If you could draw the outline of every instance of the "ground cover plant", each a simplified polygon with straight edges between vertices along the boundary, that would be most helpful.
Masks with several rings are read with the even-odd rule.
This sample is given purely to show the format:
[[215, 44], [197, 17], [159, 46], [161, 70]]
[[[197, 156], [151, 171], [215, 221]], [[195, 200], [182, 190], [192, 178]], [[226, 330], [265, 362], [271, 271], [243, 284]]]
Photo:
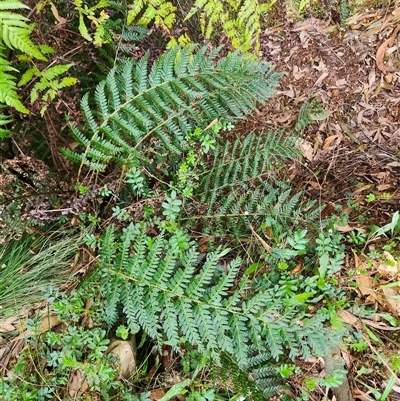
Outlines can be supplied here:
[[[376, 399], [383, 400], [396, 396], [398, 357], [398, 244], [399, 222], [395, 189], [399, 150], [396, 146], [396, 102], [391, 98], [378, 107], [377, 121], [388, 129], [364, 130], [367, 118], [375, 114], [368, 103], [394, 90], [397, 81], [395, 52], [384, 52], [395, 45], [396, 27], [366, 65], [370, 68], [367, 84], [350, 94], [346, 89], [352, 76], [345, 68], [346, 78], [338, 76], [353, 47], [352, 29], [366, 18], [359, 5], [343, 1], [259, 2], [194, 2], [190, 5], [164, 1], [123, 2], [117, 1], [20, 3], [6, 0], [0, 3], [1, 49], [0, 75], [1, 129], [1, 171], [0, 336], [1, 400], [91, 399], [112, 400], [153, 400]], [[367, 33], [378, 36], [400, 19], [398, 3], [382, 5]], [[367, 142], [378, 160], [385, 160], [385, 171], [360, 173], [371, 154], [365, 151]], [[331, 38], [349, 43], [347, 50], [333, 51]], [[362, 131], [353, 134], [349, 115], [354, 111]], [[373, 86], [379, 70], [386, 85]], [[315, 43], [322, 39], [329, 44], [320, 53]], [[346, 144], [343, 164], [338, 162], [342, 143]], [[307, 88], [300, 96], [296, 82]], [[340, 108], [335, 102], [349, 96]], [[340, 37], [347, 28], [350, 40]], [[294, 55], [305, 63], [295, 64]]]

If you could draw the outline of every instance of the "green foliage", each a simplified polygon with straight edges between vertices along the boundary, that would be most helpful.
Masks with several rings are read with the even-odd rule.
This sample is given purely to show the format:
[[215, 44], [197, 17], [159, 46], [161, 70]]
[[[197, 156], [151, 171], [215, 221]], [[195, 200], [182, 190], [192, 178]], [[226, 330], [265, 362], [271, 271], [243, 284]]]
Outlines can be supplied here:
[[33, 27], [29, 23], [29, 19], [20, 14], [14, 12], [9, 10], [25, 9], [29, 8], [17, 0], [4, 0], [0, 2], [0, 42], [4, 44], [8, 48], [12, 50], [18, 50], [30, 56], [39, 60], [46, 60], [36, 44], [31, 41], [30, 36]]
[[331, 113], [324, 110], [322, 104], [315, 99], [316, 98], [312, 98], [307, 102], [306, 102], [301, 106], [297, 120], [295, 126], [295, 131], [300, 132], [313, 121], [321, 121], [327, 119]]
[[240, 365], [229, 355], [224, 352], [221, 356], [221, 366], [213, 366], [213, 377], [217, 377], [223, 383], [232, 383], [235, 394], [245, 398], [247, 400], [262, 401], [273, 398], [286, 389], [282, 379], [273, 364], [273, 358], [266, 350], [261, 352], [250, 348], [246, 364]]
[[[34, 25], [29, 23], [29, 19], [11, 10], [25, 9], [29, 8], [17, 0], [0, 1], [0, 104], [3, 103], [14, 108], [19, 112], [27, 114], [29, 111], [22, 103], [16, 88], [30, 83], [35, 78], [39, 78], [39, 81], [35, 83], [31, 89], [31, 104], [41, 95], [41, 99], [46, 103], [54, 99], [60, 89], [73, 85], [77, 82], [76, 78], [66, 77], [60, 81], [59, 76], [64, 73], [70, 68], [72, 64], [52, 66], [42, 71], [35, 65], [33, 61], [35, 59], [43, 61], [48, 61], [44, 54], [54, 50], [48, 46], [41, 46], [32, 42], [30, 38]], [[19, 80], [18, 85], [16, 84], [20, 71], [21, 66], [19, 63], [16, 69], [5, 56], [6, 49], [20, 52], [19, 61], [34, 64], [34, 65], [25, 72]], [[40, 109], [42, 115], [47, 108], [47, 103]], [[4, 137], [4, 132], [0, 134]]]
[[17, 0], [4, 0], [0, 2], [0, 102], [12, 107], [22, 113], [28, 113], [28, 111], [21, 101], [17, 91], [15, 72], [17, 71], [6, 58], [5, 53], [5, 49], [18, 50], [33, 58], [40, 60], [46, 60], [38, 46], [33, 43], [30, 37], [33, 27], [29, 22], [28, 18], [11, 10], [27, 9], [28, 7]]
[[[231, 39], [234, 47], [246, 51], [252, 48], [257, 52], [260, 46], [259, 39], [261, 31], [261, 22], [262, 18], [277, 0], [266, 1], [250, 0], [235, 1], [225, 0], [216, 2], [209, 0], [196, 0], [192, 8], [189, 12], [185, 19], [188, 20], [197, 12], [201, 13], [201, 29], [204, 36], [208, 39], [210, 39], [215, 30], [219, 28], [227, 37]], [[255, 44], [251, 44], [254, 39]]]
[[[92, 42], [97, 46], [101, 46], [105, 43], [107, 43], [105, 36], [106, 31], [104, 26], [109, 17], [106, 12], [105, 9], [108, 3], [107, 0], [99, 0], [96, 4], [92, 6], [88, 6], [83, 0], [74, 0], [73, 5], [74, 3], [75, 8], [79, 15], [79, 31], [83, 38], [88, 41]], [[92, 27], [94, 27], [94, 32], [92, 35], [89, 31], [85, 18], [89, 20]]]
[[[277, 0], [271, 0], [267, 2], [256, 0], [243, 0], [239, 1], [225, 0], [221, 1], [203, 0], [196, 0], [186, 16], [185, 21], [191, 19], [196, 13], [200, 13], [200, 25], [201, 31], [206, 39], [210, 39], [216, 31], [227, 36], [231, 40], [234, 47], [243, 51], [254, 49], [256, 53], [260, 47], [259, 38], [261, 31], [261, 23], [265, 14], [269, 11]], [[168, 30], [172, 28], [176, 18], [176, 7], [173, 2], [162, 0], [140, 0], [133, 3], [130, 7], [127, 18], [127, 24], [135, 23], [139, 25], [147, 25], [152, 22], [163, 27]], [[185, 40], [182, 35], [179, 39], [173, 38], [173, 44], [182, 43], [181, 40]]]
[[265, 102], [272, 94], [281, 74], [273, 73], [270, 65], [251, 60], [245, 55], [240, 55], [236, 52], [215, 61], [220, 49], [208, 51], [207, 46], [195, 51], [195, 44], [185, 47], [176, 47], [166, 52], [158, 61], [154, 62], [148, 74], [148, 54], [138, 62], [130, 60], [111, 70], [106, 79], [97, 86], [94, 98], [95, 108], [89, 103], [89, 95], [85, 95], [81, 104], [83, 112], [88, 124], [86, 133], [76, 126], [71, 126], [74, 137], [84, 148], [83, 154], [65, 148], [64, 153], [69, 159], [87, 165], [91, 170], [103, 171], [109, 162], [115, 161], [122, 165], [138, 167], [144, 164], [152, 171], [163, 161], [165, 151], [169, 152], [170, 158], [179, 156], [186, 148], [185, 137], [197, 127], [201, 127], [216, 118], [241, 118], [255, 108], [257, 102]]
[[134, 22], [139, 25], [147, 25], [152, 22], [165, 28], [166, 29], [171, 29], [176, 17], [175, 13], [176, 9], [172, 2], [164, 0], [140, 0], [132, 3], [129, 7], [130, 8], [127, 15], [127, 24], [130, 25]]
[[12, 124], [12, 118], [11, 120], [10, 116], [4, 114], [0, 114], [0, 139], [3, 139], [8, 137], [11, 135], [10, 131], [7, 127], [11, 122]]
[[274, 185], [272, 180], [265, 179], [271, 169], [277, 169], [285, 159], [296, 157], [297, 153], [294, 147], [295, 138], [284, 138], [276, 132], [262, 133], [250, 133], [244, 140], [238, 139], [233, 142], [226, 141], [224, 146], [217, 146], [213, 152], [211, 168], [207, 168], [197, 173], [199, 180], [199, 184], [195, 194], [197, 201], [189, 206], [189, 216], [203, 220], [204, 232], [210, 234], [237, 237], [251, 235], [251, 225], [257, 229], [265, 222], [276, 230], [275, 235], [279, 238], [278, 227], [286, 230], [292, 226], [315, 220], [319, 213], [317, 209], [313, 207], [313, 202], [299, 207], [301, 194], [291, 195], [291, 188], [278, 180]]
[[145, 38], [149, 30], [141, 26], [127, 26], [121, 18], [109, 19], [103, 24], [105, 30], [104, 39], [105, 43], [98, 50], [101, 60], [98, 65], [106, 75], [114, 65], [117, 59], [121, 58], [124, 56], [129, 56], [135, 52], [136, 42]]
[[30, 96], [32, 105], [40, 97], [45, 104], [41, 107], [40, 113], [42, 117], [48, 106], [48, 103], [55, 99], [59, 90], [76, 84], [78, 80], [74, 77], [65, 77], [60, 80], [60, 76], [69, 70], [74, 64], [66, 64], [62, 65], [57, 65], [44, 69], [46, 70], [41, 71], [35, 66], [27, 70], [20, 79], [18, 86], [22, 86], [33, 80], [34, 76], [40, 79], [34, 84], [30, 91]]
[[82, 241], [82, 233], [75, 233], [71, 230], [59, 232], [47, 228], [45, 234], [39, 235], [31, 235], [25, 234], [20, 240], [9, 240], [0, 246], [0, 319], [11, 316], [16, 313], [23, 307], [28, 306], [41, 301], [42, 293], [41, 288], [50, 285], [62, 285], [68, 278], [68, 271]]
[[[70, 297], [61, 296], [50, 287], [46, 295], [47, 300], [54, 305], [59, 321], [67, 321], [68, 325], [60, 330], [43, 333], [41, 327], [46, 318], [38, 315], [27, 321], [27, 328], [31, 333], [26, 340], [26, 345], [12, 371], [13, 378], [3, 377], [0, 386], [0, 400], [5, 401], [29, 400], [36, 401], [44, 401], [50, 399], [66, 399], [72, 396], [76, 400], [86, 400], [89, 393], [96, 399], [101, 395], [103, 400], [108, 398], [117, 391], [121, 400], [127, 400], [137, 399], [129, 397], [122, 383], [117, 380], [118, 370], [112, 365], [113, 361], [107, 351], [109, 340], [104, 329], [97, 327], [93, 327], [89, 330], [84, 329], [81, 325], [74, 325], [73, 322], [78, 322], [84, 309], [84, 300], [81, 293], [72, 293]], [[89, 388], [81, 392], [79, 387], [73, 387], [71, 379], [77, 379], [79, 384], [84, 382]], [[96, 323], [100, 321], [97, 316]]]
[[221, 352], [226, 352], [243, 364], [247, 359], [248, 347], [250, 343], [262, 349], [267, 346], [273, 358], [278, 359], [283, 355], [285, 348], [289, 349], [291, 357], [311, 354], [310, 345], [315, 352], [321, 353], [325, 348], [324, 330], [319, 319], [304, 319], [304, 327], [296, 323], [302, 316], [298, 302], [284, 301], [273, 297], [270, 290], [250, 292], [250, 277], [239, 278], [242, 261], [238, 258], [228, 261], [223, 269], [221, 262], [228, 257], [229, 249], [218, 248], [204, 256], [199, 253], [192, 244], [182, 247], [177, 233], [169, 235], [162, 232], [155, 238], [149, 237], [146, 226], [130, 224], [121, 235], [111, 225], [100, 239], [98, 266], [96, 278], [101, 284], [100, 292], [106, 296], [105, 319], [110, 327], [116, 322], [122, 309], [129, 327], [136, 331], [138, 324], [156, 341], [159, 348], [166, 340], [174, 349], [179, 349], [180, 344], [188, 343], [197, 347], [198, 352], [210, 354], [214, 360], [219, 360]]

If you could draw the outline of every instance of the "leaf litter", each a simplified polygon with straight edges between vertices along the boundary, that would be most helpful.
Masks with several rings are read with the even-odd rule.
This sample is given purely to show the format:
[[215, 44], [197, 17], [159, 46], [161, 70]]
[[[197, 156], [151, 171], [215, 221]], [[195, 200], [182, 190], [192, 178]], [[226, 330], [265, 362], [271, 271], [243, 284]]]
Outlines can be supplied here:
[[[305, 190], [309, 199], [318, 199], [326, 207], [322, 217], [326, 217], [338, 210], [349, 215], [348, 224], [335, 227], [341, 232], [368, 235], [372, 224], [381, 227], [390, 222], [400, 203], [400, 24], [400, 2], [396, 1], [391, 7], [359, 13], [349, 18], [345, 28], [312, 17], [293, 25], [290, 34], [282, 35], [282, 27], [268, 28], [262, 34], [261, 55], [276, 66], [276, 70], [284, 72], [277, 95], [256, 116], [236, 128], [237, 134], [248, 132], [250, 126], [254, 131], [280, 128], [293, 129], [301, 105], [313, 98], [320, 102], [327, 114], [300, 132], [302, 140], [297, 144], [304, 158], [288, 167], [294, 191]], [[361, 331], [367, 347], [363, 352], [342, 348], [340, 354], [349, 370], [348, 377], [353, 391], [334, 394], [332, 399], [347, 401], [351, 399], [373, 400], [371, 387], [399, 400], [400, 379], [394, 379], [390, 364], [386, 366], [376, 357], [399, 353], [400, 309], [399, 247], [396, 243], [389, 251], [381, 250], [392, 241], [382, 234], [366, 245], [362, 252], [351, 250], [350, 243], [347, 252], [347, 272], [341, 272], [340, 285], [347, 290], [354, 307], [339, 312], [338, 316], [343, 323]], [[370, 254], [379, 249], [381, 256], [377, 259], [371, 259]], [[366, 307], [375, 312], [366, 315]], [[299, 383], [293, 382], [293, 390]]]

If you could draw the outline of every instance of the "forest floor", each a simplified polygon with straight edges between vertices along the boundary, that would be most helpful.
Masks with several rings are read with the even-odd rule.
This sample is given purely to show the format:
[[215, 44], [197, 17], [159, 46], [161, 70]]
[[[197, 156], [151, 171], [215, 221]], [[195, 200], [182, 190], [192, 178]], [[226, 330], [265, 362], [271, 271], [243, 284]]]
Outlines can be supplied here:
[[[348, 225], [337, 227], [349, 237], [345, 270], [340, 272], [338, 279], [342, 288], [348, 292], [354, 306], [340, 316], [345, 323], [364, 330], [364, 338], [369, 347], [362, 352], [351, 352], [342, 348], [341, 355], [349, 372], [349, 381], [354, 399], [373, 400], [371, 388], [384, 391], [388, 377], [386, 354], [398, 353], [400, 338], [393, 319], [400, 319], [400, 285], [398, 255], [399, 247], [383, 236], [373, 236], [372, 224], [380, 227], [391, 223], [395, 214], [399, 209], [400, 193], [400, 6], [387, 9], [365, 11], [349, 18], [345, 27], [312, 18], [294, 23], [289, 33], [282, 36], [283, 25], [266, 29], [261, 36], [261, 56], [275, 65], [277, 70], [284, 73], [277, 93], [268, 104], [232, 130], [230, 134], [239, 136], [254, 131], [293, 127], [302, 104], [314, 98], [323, 105], [327, 118], [313, 123], [301, 132], [303, 158], [287, 167], [291, 184], [295, 190], [304, 191], [306, 197], [317, 200], [322, 205], [326, 205], [322, 218], [335, 213], [350, 215]], [[59, 134], [58, 124], [65, 125], [62, 113], [67, 112], [72, 120], [77, 117], [77, 93], [65, 98], [58, 103], [60, 113], [45, 113], [50, 140], [48, 144], [55, 165], [62, 162], [56, 148], [66, 144]], [[53, 40], [70, 42], [66, 52], [69, 56], [80, 46], [76, 38], [59, 35]], [[322, 372], [324, 368], [323, 360], [310, 361], [309, 369]], [[361, 314], [364, 306], [376, 309], [376, 314], [367, 319]], [[392, 397], [400, 400], [400, 380], [393, 388]], [[293, 392], [297, 384], [293, 378]], [[14, 357], [19, 353], [15, 348]]]
[[[266, 107], [236, 129], [238, 135], [251, 128], [255, 130], [292, 127], [301, 105], [312, 97], [318, 100], [330, 116], [322, 121], [316, 121], [301, 133], [303, 160], [288, 167], [291, 184], [325, 206], [323, 217], [339, 212], [349, 214], [349, 224], [338, 228], [349, 237], [346, 270], [340, 273], [339, 281], [354, 302], [351, 312], [347, 310], [340, 316], [347, 324], [366, 328], [364, 336], [369, 345], [363, 353], [352, 354], [342, 349], [342, 356], [351, 374], [349, 378], [355, 399], [371, 400], [371, 388], [385, 390], [387, 373], [381, 370], [388, 353], [399, 354], [398, 329], [391, 326], [385, 317], [391, 316], [396, 319], [400, 318], [399, 265], [394, 256], [400, 250], [396, 242], [388, 246], [387, 238], [372, 238], [371, 225], [382, 226], [391, 223], [395, 212], [399, 210], [400, 194], [400, 35], [400, 6], [391, 9], [371, 10], [350, 17], [345, 28], [312, 18], [294, 24], [290, 34], [283, 36], [281, 26], [265, 30], [262, 36], [262, 56], [276, 65], [276, 70], [284, 72], [278, 93]], [[376, 309], [373, 319], [363, 319], [361, 311], [365, 305]], [[397, 400], [400, 396], [400, 379], [391, 394]], [[376, 250], [383, 251], [382, 257], [372, 260]], [[324, 369], [317, 360], [311, 369]], [[361, 366], [368, 368], [355, 380]]]

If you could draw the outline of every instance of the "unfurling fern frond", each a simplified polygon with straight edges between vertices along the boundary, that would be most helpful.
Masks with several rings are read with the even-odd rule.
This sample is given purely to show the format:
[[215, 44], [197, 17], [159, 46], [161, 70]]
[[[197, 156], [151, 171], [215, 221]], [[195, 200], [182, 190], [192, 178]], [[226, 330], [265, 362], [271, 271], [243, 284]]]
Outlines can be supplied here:
[[268, 347], [273, 359], [279, 359], [288, 348], [292, 357], [309, 354], [311, 350], [307, 343], [308, 339], [322, 347], [325, 343], [324, 330], [317, 323], [313, 331], [311, 324], [306, 330], [296, 322], [304, 318], [304, 313], [297, 310], [297, 306], [275, 299], [269, 289], [252, 292], [247, 275], [240, 279], [241, 259], [235, 259], [220, 265], [230, 250], [218, 249], [205, 255], [199, 254], [195, 248], [183, 249], [175, 234], [169, 236], [163, 233], [154, 238], [148, 235], [145, 226], [131, 224], [120, 236], [114, 235], [115, 228], [110, 226], [101, 238], [99, 245], [100, 252], [97, 276], [101, 283], [101, 292], [106, 299], [105, 321], [111, 326], [116, 322], [118, 312], [122, 310], [131, 329], [136, 329], [138, 325], [156, 341], [160, 348], [165, 340], [177, 350], [182, 343], [194, 344], [200, 353], [207, 353], [218, 361], [221, 351], [231, 355], [240, 363], [247, 361], [248, 345], [254, 344], [260, 349]]
[[[64, 150], [65, 155], [74, 160], [79, 160], [93, 169], [104, 169], [111, 160], [123, 164], [131, 163], [134, 159], [136, 164], [149, 158], [158, 162], [166, 150], [171, 155], [179, 156], [186, 148], [185, 137], [197, 127], [204, 127], [215, 118], [234, 119], [242, 118], [260, 102], [264, 102], [274, 94], [273, 88], [277, 85], [280, 74], [273, 73], [270, 65], [253, 60], [236, 52], [215, 61], [220, 49], [213, 50], [208, 53], [208, 47], [203, 47], [196, 51], [195, 44], [185, 47], [176, 47], [168, 51], [150, 67], [146, 56], [137, 62], [130, 60], [110, 71], [106, 80], [98, 85], [94, 96], [95, 106], [91, 105], [88, 94], [82, 99], [82, 108], [88, 124], [86, 133], [74, 126], [73, 133], [77, 141], [86, 148], [80, 153]], [[112, 154], [107, 150], [113, 148]]]

